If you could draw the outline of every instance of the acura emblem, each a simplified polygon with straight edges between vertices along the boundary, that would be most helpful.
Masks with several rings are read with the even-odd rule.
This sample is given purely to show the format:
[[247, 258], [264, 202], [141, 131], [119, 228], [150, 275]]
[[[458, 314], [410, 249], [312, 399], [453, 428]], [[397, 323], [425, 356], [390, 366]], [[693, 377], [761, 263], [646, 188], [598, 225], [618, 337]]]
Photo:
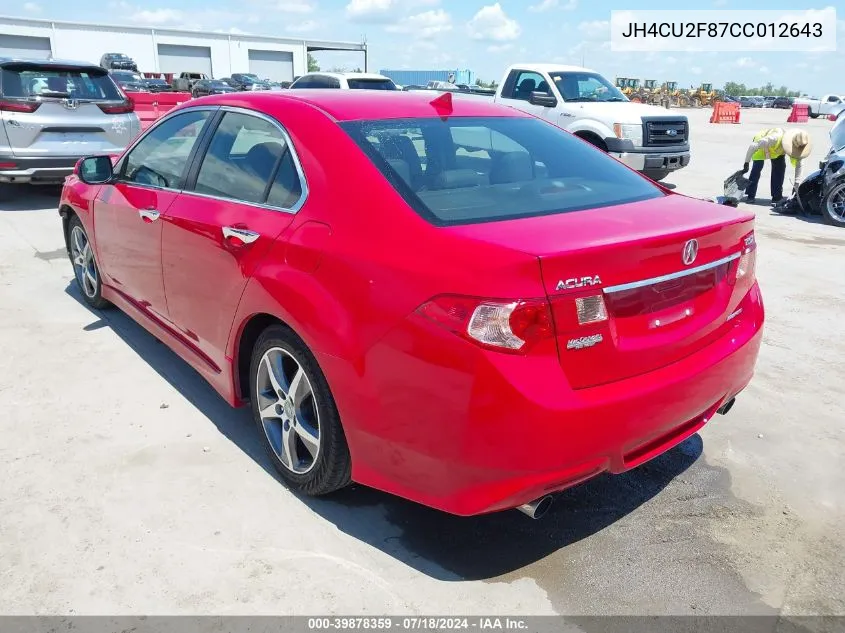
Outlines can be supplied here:
[[699, 245], [697, 239], [691, 239], [685, 243], [682, 253], [683, 261], [685, 265], [691, 265], [695, 260], [697, 256]]

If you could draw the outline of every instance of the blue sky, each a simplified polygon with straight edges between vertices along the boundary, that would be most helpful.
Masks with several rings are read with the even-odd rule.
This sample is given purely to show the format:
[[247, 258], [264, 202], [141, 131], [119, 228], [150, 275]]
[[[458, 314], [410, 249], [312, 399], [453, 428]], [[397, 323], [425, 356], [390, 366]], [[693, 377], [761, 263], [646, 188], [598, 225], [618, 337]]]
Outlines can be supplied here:
[[[471, 68], [483, 79], [499, 79], [507, 65], [519, 60], [584, 64], [611, 78], [621, 76], [677, 81], [682, 86], [710, 82], [719, 87], [729, 80], [757, 86], [770, 82], [811, 93], [845, 93], [845, 76], [841, 66], [845, 44], [845, 10], [838, 15], [838, 45], [836, 53], [614, 53], [610, 50], [608, 21], [612, 10], [635, 9], [677, 10], [683, 6], [675, 0], [640, 0], [635, 5], [599, 0], [305, 0], [183, 0], [167, 2], [160, 0], [77, 0], [61, 3], [51, 0], [34, 0], [17, 4], [5, 3], [3, 14], [67, 20], [136, 24], [312, 38], [360, 41], [365, 36], [370, 46], [370, 70], [389, 68]], [[838, 4], [829, 0], [815, 5], [798, 0], [770, 0], [763, 6], [761, 0], [692, 0], [685, 9], [816, 9]], [[317, 56], [323, 68], [364, 66], [362, 54], [322, 53]]]

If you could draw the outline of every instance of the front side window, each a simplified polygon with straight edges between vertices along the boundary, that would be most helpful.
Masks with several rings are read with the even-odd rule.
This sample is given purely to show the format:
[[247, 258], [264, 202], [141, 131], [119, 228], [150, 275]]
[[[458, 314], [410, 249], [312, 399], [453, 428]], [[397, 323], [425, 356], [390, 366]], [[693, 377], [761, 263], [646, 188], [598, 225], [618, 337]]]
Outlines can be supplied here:
[[300, 198], [301, 184], [290, 150], [281, 129], [266, 119], [235, 112], [226, 112], [216, 130], [200, 167], [194, 189], [197, 193], [251, 203], [265, 203], [275, 207], [289, 208]]
[[629, 203], [661, 197], [663, 193], [653, 182], [629, 169], [613, 158], [545, 121], [524, 117], [451, 117], [444, 121], [438, 118], [406, 119], [345, 122], [343, 127], [414, 210], [435, 225], [463, 224], [555, 214]]
[[186, 170], [188, 159], [209, 115], [209, 111], [191, 111], [175, 115], [150, 131], [127, 155], [122, 171], [122, 181], [163, 188], [179, 188]]
[[548, 93], [549, 89], [548, 83], [540, 74], [530, 71], [522, 71], [518, 73], [509, 98], [528, 101], [532, 93], [537, 91]]

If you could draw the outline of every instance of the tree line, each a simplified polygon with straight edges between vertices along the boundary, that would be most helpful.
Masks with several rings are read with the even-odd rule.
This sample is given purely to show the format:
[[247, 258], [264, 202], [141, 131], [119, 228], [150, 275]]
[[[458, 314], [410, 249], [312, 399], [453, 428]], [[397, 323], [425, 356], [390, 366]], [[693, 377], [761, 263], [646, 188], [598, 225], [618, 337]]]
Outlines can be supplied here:
[[797, 97], [801, 95], [800, 91], [789, 90], [788, 86], [781, 86], [777, 88], [770, 82], [761, 87], [749, 87], [742, 83], [731, 82], [727, 82], [724, 87], [723, 92], [728, 95], [733, 96], [753, 95], [756, 96], [774, 96]]

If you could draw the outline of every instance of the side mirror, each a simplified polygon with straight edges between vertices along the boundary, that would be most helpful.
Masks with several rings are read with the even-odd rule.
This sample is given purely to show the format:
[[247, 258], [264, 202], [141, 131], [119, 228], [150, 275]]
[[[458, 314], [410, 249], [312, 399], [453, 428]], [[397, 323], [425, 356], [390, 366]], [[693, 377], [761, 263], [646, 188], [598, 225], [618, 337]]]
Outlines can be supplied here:
[[102, 184], [110, 181], [113, 177], [113, 166], [111, 156], [105, 155], [82, 158], [77, 165], [77, 174], [80, 180], [87, 184]]
[[530, 104], [545, 107], [555, 107], [557, 104], [557, 100], [554, 96], [543, 92], [533, 91], [529, 99]]

